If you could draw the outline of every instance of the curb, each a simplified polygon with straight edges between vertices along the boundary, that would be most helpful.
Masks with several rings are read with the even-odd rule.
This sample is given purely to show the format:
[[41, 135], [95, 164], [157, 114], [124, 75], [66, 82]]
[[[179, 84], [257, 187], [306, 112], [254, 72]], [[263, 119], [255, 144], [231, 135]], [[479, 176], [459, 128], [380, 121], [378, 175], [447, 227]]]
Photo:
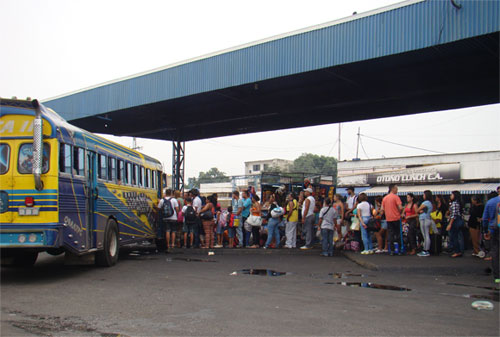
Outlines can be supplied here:
[[342, 250], [340, 254], [349, 260], [362, 267], [373, 271], [378, 271], [379, 267], [375, 264], [367, 261], [361, 258], [358, 255]]

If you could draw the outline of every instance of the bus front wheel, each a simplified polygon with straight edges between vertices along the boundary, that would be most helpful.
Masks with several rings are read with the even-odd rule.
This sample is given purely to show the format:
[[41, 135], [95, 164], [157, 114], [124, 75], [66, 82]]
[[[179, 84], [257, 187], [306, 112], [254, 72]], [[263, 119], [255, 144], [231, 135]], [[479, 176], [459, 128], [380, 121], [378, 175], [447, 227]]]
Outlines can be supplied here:
[[104, 235], [103, 250], [96, 252], [96, 256], [95, 261], [98, 266], [110, 267], [116, 264], [118, 260], [119, 252], [119, 236], [118, 227], [116, 221], [112, 219], [109, 219], [105, 229]]

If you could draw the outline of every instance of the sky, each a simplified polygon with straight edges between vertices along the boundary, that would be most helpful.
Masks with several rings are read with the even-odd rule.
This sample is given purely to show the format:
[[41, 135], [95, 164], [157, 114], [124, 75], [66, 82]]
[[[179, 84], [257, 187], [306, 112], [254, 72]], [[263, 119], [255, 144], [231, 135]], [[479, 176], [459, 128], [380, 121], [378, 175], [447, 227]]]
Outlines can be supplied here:
[[[391, 0], [309, 1], [282, 0], [245, 2], [241, 1], [117, 1], [1, 0], [0, 10], [3, 14], [0, 23], [0, 43], [3, 47], [0, 56], [0, 97], [37, 98], [41, 100], [90, 86], [257, 40], [349, 16], [354, 12], [360, 13], [399, 2]], [[362, 159], [421, 155], [436, 153], [450, 153], [500, 150], [498, 130], [500, 123], [500, 104], [357, 122], [343, 123], [341, 127], [341, 160], [349, 160], [356, 157], [358, 127], [361, 135], [358, 157]], [[208, 139], [186, 143], [186, 179], [215, 166], [229, 175], [243, 175], [245, 161], [278, 158], [294, 160], [304, 152], [338, 157], [338, 123], [320, 126]], [[170, 142], [138, 138], [137, 142], [143, 152], [160, 160], [164, 164], [166, 173], [171, 173], [172, 146]], [[131, 137], [104, 136], [127, 146], [133, 145]], [[410, 146], [394, 145], [389, 142]]]

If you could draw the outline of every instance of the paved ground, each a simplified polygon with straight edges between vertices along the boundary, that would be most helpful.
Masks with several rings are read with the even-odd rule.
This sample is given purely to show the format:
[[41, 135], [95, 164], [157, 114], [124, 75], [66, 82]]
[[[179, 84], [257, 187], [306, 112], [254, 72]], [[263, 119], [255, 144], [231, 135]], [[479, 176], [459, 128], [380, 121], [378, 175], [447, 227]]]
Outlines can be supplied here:
[[[498, 291], [479, 287], [492, 287], [491, 277], [485, 274], [487, 263], [467, 257], [460, 260], [452, 260], [445, 256], [428, 258], [349, 255], [323, 259], [317, 252], [248, 250], [244, 251], [216, 250], [214, 256], [208, 256], [204, 251], [189, 250], [169, 255], [146, 252], [127, 254], [114, 268], [100, 268], [85, 266], [64, 266], [61, 257], [42, 256], [33, 269], [1, 268], [1, 336], [101, 336], [226, 335], [293, 335], [297, 336], [320, 335], [410, 335], [417, 336], [446, 335], [453, 336], [498, 335], [499, 327]], [[412, 291], [396, 291], [345, 286], [337, 282], [374, 283], [408, 288]], [[495, 311], [477, 311], [470, 308], [475, 296], [491, 299], [495, 306]], [[291, 273], [283, 276], [244, 275], [241, 269], [259, 268]], [[215, 262], [198, 262], [192, 259], [210, 260]], [[336, 278], [329, 273], [345, 273]]]

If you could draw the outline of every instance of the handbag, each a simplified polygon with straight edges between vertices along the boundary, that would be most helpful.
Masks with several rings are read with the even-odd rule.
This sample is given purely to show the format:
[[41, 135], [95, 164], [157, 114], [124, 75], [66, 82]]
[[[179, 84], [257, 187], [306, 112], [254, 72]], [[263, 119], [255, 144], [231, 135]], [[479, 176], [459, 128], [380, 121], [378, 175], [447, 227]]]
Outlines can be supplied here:
[[262, 226], [262, 218], [259, 216], [254, 215], [250, 215], [246, 222], [250, 224], [250, 226], [254, 227], [258, 227]]
[[372, 232], [376, 232], [380, 230], [380, 223], [377, 224], [377, 221], [372, 217], [371, 216], [369, 220], [365, 225], [367, 226], [366, 230]]
[[355, 216], [352, 220], [352, 222], [350, 228], [351, 231], [359, 231], [360, 229], [360, 223], [358, 218], [356, 217]]
[[205, 211], [201, 213], [200, 214], [201, 219], [204, 220], [213, 220], [214, 217], [212, 211], [210, 210], [206, 210], [208, 211]]

